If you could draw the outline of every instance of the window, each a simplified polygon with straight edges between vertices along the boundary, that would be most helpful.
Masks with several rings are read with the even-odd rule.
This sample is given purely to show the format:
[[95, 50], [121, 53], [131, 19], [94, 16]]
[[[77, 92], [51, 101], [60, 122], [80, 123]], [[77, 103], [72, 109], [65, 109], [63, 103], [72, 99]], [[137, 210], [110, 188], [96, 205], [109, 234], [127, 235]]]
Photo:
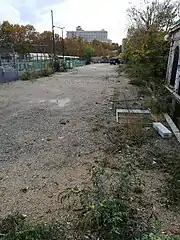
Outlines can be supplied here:
[[175, 85], [177, 71], [178, 67], [179, 55], [179, 46], [176, 46], [174, 53], [174, 55], [171, 74], [170, 84], [173, 86]]

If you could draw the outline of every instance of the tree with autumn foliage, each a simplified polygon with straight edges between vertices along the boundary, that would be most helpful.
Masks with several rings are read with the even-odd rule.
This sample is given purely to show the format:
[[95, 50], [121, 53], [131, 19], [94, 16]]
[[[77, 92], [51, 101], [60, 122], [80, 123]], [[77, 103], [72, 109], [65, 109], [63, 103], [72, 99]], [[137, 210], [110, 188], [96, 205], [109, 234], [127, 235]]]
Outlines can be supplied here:
[[[0, 26], [0, 48], [10, 49], [16, 52], [20, 55], [24, 55], [30, 52], [41, 52], [52, 53], [52, 33], [49, 31], [45, 31], [41, 33], [37, 32], [35, 28], [31, 25], [25, 25], [12, 24], [5, 20]], [[112, 44], [112, 45], [95, 40], [91, 43], [87, 43], [80, 38], [76, 38], [70, 39], [66, 38], [64, 41], [64, 45], [65, 55], [73, 55], [77, 56], [84, 57], [84, 49], [89, 46], [94, 50], [93, 55], [98, 56], [103, 56], [112, 55], [114, 50], [118, 50], [118, 44]], [[56, 54], [63, 54], [63, 49], [62, 38], [57, 34], [55, 34], [55, 46]]]
[[179, 15], [180, 2], [172, 0], [166, 0], [162, 1], [158, 0], [144, 0], [140, 8], [134, 7], [130, 7], [127, 11], [130, 22], [131, 23], [127, 33], [127, 39], [125, 47], [125, 52], [123, 57], [126, 62], [131, 63], [131, 72], [132, 76], [137, 78], [141, 81], [146, 81], [146, 83], [152, 85], [151, 83], [159, 85], [159, 83], [164, 81], [166, 72], [167, 61], [169, 52], [170, 43], [165, 41], [164, 38], [168, 31], [172, 26], [176, 20]]

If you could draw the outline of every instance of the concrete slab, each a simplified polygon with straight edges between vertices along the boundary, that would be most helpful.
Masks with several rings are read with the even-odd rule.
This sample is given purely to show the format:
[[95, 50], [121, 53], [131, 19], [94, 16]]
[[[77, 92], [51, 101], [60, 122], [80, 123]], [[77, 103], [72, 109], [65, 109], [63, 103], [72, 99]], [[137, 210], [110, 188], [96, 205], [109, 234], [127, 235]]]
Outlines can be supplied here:
[[172, 137], [172, 132], [161, 123], [159, 122], [154, 122], [153, 124], [153, 128], [157, 131], [162, 138], [168, 138]]

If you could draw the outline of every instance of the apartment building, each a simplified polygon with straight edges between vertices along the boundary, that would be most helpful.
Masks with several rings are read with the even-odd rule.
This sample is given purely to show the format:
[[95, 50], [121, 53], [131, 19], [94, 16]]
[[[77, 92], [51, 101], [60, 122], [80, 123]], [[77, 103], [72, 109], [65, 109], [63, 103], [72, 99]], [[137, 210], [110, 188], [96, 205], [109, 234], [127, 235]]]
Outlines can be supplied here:
[[112, 40], [108, 39], [108, 32], [103, 29], [104, 30], [98, 31], [86, 31], [81, 28], [81, 26], [78, 26], [76, 29], [76, 31], [67, 31], [67, 38], [71, 38], [75, 37], [77, 38], [81, 38], [88, 42], [93, 42], [91, 41], [96, 40], [104, 42], [111, 43], [111, 41]]

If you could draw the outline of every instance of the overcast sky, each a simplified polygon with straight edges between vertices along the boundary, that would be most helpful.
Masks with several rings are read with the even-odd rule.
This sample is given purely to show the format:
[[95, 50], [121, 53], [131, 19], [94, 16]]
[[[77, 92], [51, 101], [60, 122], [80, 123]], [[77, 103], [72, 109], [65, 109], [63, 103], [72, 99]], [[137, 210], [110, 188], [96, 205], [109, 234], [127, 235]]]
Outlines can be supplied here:
[[[121, 43], [122, 38], [124, 37], [126, 32], [127, 24], [126, 10], [129, 5], [129, 2], [125, 0], [0, 0], [0, 22], [7, 20], [12, 23], [27, 24], [33, 24], [38, 31], [51, 30], [51, 25], [50, 10], [52, 9], [54, 12], [54, 17], [55, 25], [66, 27], [66, 30], [75, 30], [76, 26], [80, 25], [85, 30], [99, 30], [103, 29], [107, 30], [109, 35], [108, 37], [115, 42]], [[139, 2], [139, 0], [130, 0], [134, 4]], [[56, 30], [58, 34], [60, 30]]]

